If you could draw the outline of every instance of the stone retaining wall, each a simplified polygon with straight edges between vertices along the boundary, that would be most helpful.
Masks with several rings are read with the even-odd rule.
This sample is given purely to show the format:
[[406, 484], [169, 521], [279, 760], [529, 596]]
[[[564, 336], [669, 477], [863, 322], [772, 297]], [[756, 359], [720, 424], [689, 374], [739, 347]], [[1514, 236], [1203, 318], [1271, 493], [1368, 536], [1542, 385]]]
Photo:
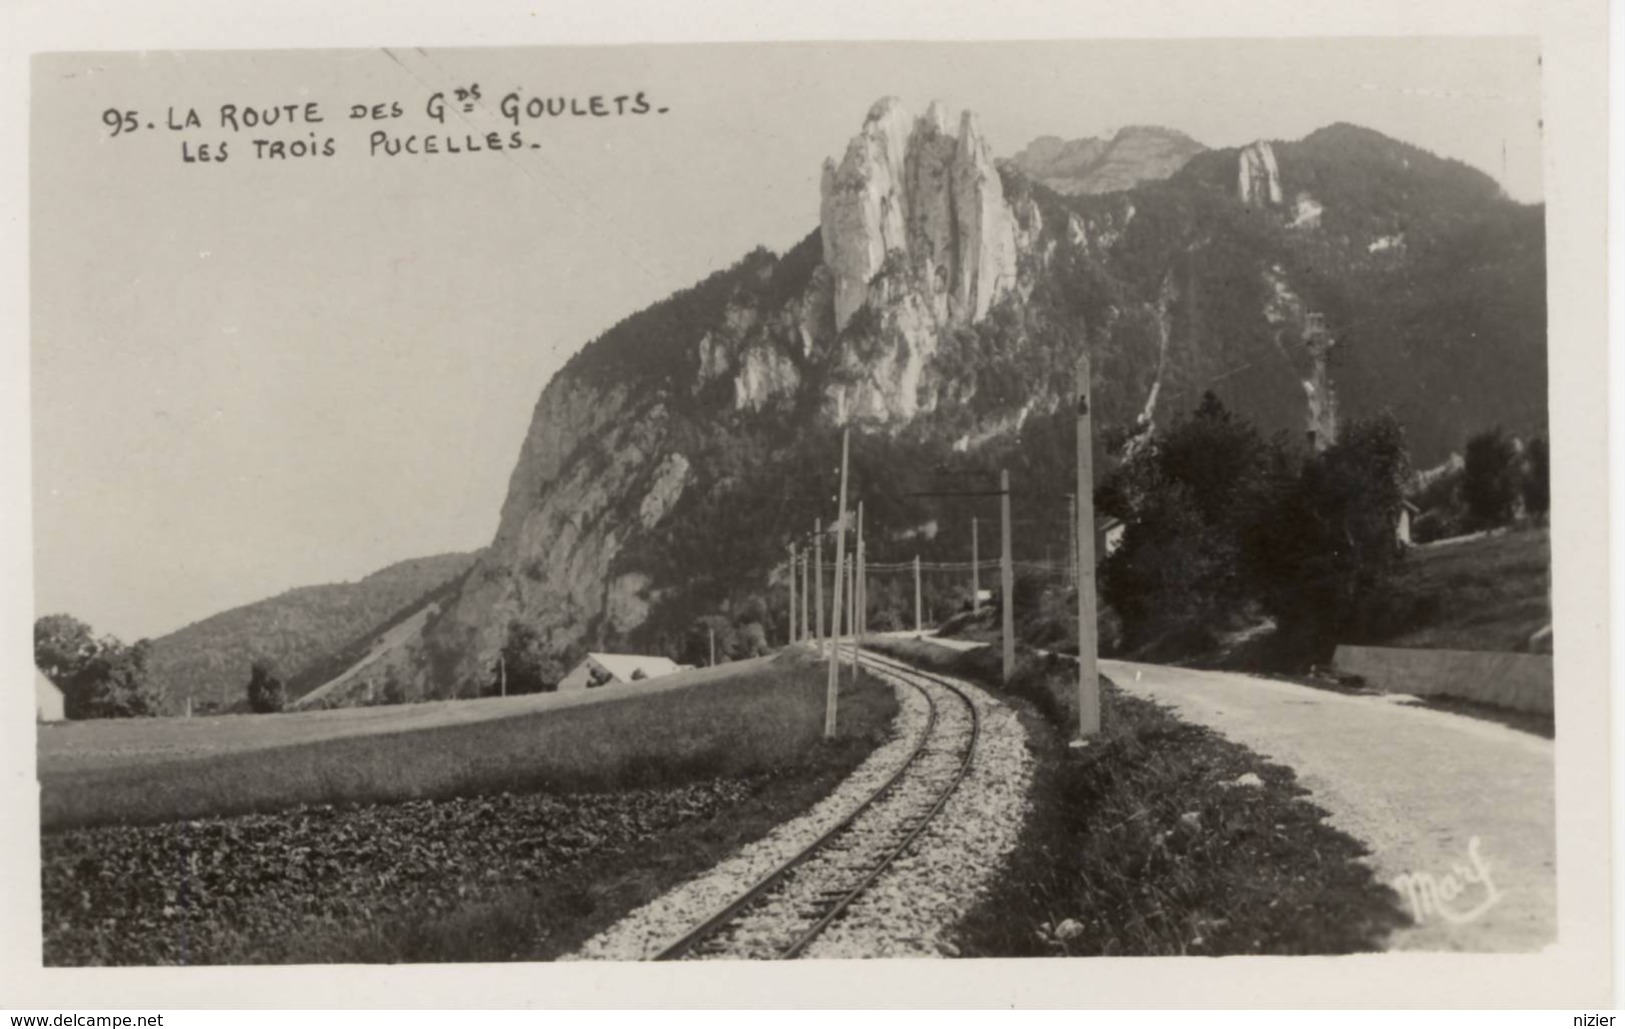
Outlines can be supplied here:
[[1392, 692], [1424, 696], [1448, 696], [1520, 711], [1553, 714], [1553, 666], [1551, 656], [1516, 653], [1344, 646], [1338, 646], [1333, 663], [1338, 671], [1361, 676], [1367, 685]]

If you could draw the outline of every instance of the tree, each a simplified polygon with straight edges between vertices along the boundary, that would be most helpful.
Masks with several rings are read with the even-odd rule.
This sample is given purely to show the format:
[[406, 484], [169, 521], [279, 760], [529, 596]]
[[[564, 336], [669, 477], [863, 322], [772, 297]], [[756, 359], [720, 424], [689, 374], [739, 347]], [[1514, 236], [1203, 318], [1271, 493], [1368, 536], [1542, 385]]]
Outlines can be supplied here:
[[85, 718], [151, 717], [160, 714], [163, 700], [162, 692], [148, 680], [147, 662], [150, 656], [150, 641], [143, 639], [127, 647], [112, 637], [104, 637], [100, 642], [98, 652], [69, 679], [64, 689], [68, 718]]
[[147, 664], [150, 657], [150, 641], [143, 639], [130, 646], [111, 635], [97, 637], [87, 624], [67, 614], [54, 614], [37, 619], [34, 629], [36, 667], [63, 690], [66, 716], [71, 719], [154, 716], [160, 713], [164, 699], [162, 691], [149, 680]]
[[1351, 424], [1337, 443], [1306, 463], [1293, 484], [1257, 524], [1247, 540], [1248, 567], [1264, 607], [1277, 620], [1277, 643], [1293, 665], [1325, 660], [1340, 639], [1358, 630], [1361, 620], [1372, 618], [1373, 605], [1382, 599], [1389, 569], [1403, 556], [1396, 533], [1409, 466], [1403, 431], [1395, 419], [1388, 415]]
[[1472, 436], [1466, 447], [1462, 497], [1467, 506], [1470, 523], [1477, 528], [1488, 528], [1507, 524], [1513, 519], [1520, 492], [1517, 443], [1499, 427]]
[[1192, 415], [1179, 421], [1164, 435], [1156, 436], [1108, 477], [1097, 493], [1097, 509], [1125, 522], [1122, 544], [1105, 562], [1101, 584], [1104, 597], [1122, 621], [1126, 645], [1136, 647], [1159, 640], [1175, 650], [1200, 649], [1211, 643], [1214, 632], [1239, 615], [1250, 595], [1243, 559], [1243, 542], [1291, 476], [1284, 441], [1266, 441], [1251, 424], [1235, 416], [1209, 391]]
[[[501, 655], [506, 667], [507, 691], [510, 695], [555, 691], [573, 663], [568, 660], [569, 655], [553, 652], [531, 624], [515, 619], [510, 621]], [[493, 683], [489, 692], [496, 692], [497, 686]]]
[[379, 702], [386, 705], [400, 704], [405, 702], [405, 692], [397, 671], [393, 665], [386, 669]]
[[270, 659], [260, 658], [253, 661], [247, 691], [249, 707], [255, 713], [274, 713], [283, 711], [286, 701], [286, 687]]
[[90, 626], [71, 615], [60, 613], [44, 616], [36, 620], [34, 627], [34, 647], [36, 667], [54, 682], [60, 684], [67, 681], [101, 650], [102, 643], [96, 639]]
[[1549, 446], [1545, 437], [1536, 437], [1529, 442], [1525, 454], [1525, 465], [1522, 489], [1525, 509], [1533, 518], [1544, 518], [1549, 512], [1550, 496]]
[[767, 654], [772, 650], [766, 638], [765, 629], [761, 622], [754, 621], [740, 626], [738, 633], [738, 647], [743, 653], [743, 657], [755, 657]]

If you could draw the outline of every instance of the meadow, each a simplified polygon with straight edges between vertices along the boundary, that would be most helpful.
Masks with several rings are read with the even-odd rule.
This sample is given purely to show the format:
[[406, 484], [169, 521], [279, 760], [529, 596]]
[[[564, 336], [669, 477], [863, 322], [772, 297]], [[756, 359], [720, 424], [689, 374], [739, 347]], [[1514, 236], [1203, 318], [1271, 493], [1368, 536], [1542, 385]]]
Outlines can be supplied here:
[[502, 792], [614, 790], [762, 771], [815, 742], [822, 726], [822, 684], [808, 654], [792, 653], [584, 692], [284, 714], [60, 724], [41, 727], [38, 734], [42, 825], [46, 830], [114, 824], [130, 825], [277, 810], [302, 805], [394, 802]]
[[[450, 724], [331, 737], [284, 747], [234, 749], [165, 762], [154, 745], [68, 778], [79, 791], [97, 781], [122, 807], [56, 786], [59, 812], [104, 821], [44, 832], [41, 842], [43, 933], [47, 965], [82, 965], [544, 960], [559, 957], [621, 916], [817, 803], [887, 735], [897, 707], [892, 689], [866, 676], [843, 681], [837, 738], [822, 739], [825, 664], [797, 649], [767, 660], [731, 664], [665, 689], [628, 687], [620, 696]], [[146, 793], [106, 788], [121, 774], [137, 778]], [[326, 789], [333, 800], [288, 804], [289, 799]], [[267, 780], [258, 788], [230, 784], [243, 775]], [[175, 818], [172, 811], [207, 806], [215, 811]]]
[[1412, 548], [1398, 566], [1389, 585], [1394, 604], [1412, 612], [1411, 628], [1373, 643], [1395, 647], [1493, 651], [1527, 651], [1529, 636], [1552, 623], [1549, 528], [1513, 530], [1497, 535]]

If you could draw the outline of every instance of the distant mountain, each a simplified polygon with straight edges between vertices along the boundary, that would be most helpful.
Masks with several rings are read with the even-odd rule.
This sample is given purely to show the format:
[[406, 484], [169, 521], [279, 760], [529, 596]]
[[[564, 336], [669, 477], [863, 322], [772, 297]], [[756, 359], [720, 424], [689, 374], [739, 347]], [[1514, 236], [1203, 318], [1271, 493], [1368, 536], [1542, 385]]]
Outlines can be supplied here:
[[[1544, 209], [1511, 202], [1487, 175], [1364, 128], [1336, 124], [1300, 140], [1196, 152], [1175, 173], [1114, 192], [1064, 195], [1010, 163], [997, 167], [972, 114], [952, 121], [938, 105], [916, 118], [890, 99], [875, 106], [840, 158], [824, 165], [818, 228], [781, 256], [762, 250], [627, 318], [581, 349], [540, 393], [490, 548], [419, 624], [367, 653], [344, 696], [365, 696], [389, 676], [413, 696], [474, 695], [489, 682], [513, 623], [523, 624], [561, 668], [586, 649], [660, 653], [686, 661], [706, 659], [705, 615], [763, 624], [770, 640], [784, 639], [786, 548], [832, 518], [841, 425], [852, 428], [851, 496], [864, 502], [867, 554], [877, 565], [967, 560], [976, 516], [983, 557], [996, 545], [997, 507], [985, 494], [1007, 468], [1014, 492], [1017, 560], [1042, 560], [1068, 551], [1067, 492], [1074, 488], [1073, 370], [1080, 353], [1091, 357], [1097, 476], [1108, 473], [1127, 439], [1159, 431], [1213, 390], [1229, 408], [1304, 447], [1311, 332], [1330, 334], [1330, 379], [1343, 421], [1394, 412], [1420, 468], [1441, 460], [1475, 431], [1497, 423], [1522, 436], [1546, 431]], [[877, 575], [872, 600], [893, 621], [912, 622], [912, 582]], [[940, 611], [967, 595], [963, 577], [931, 574], [923, 581], [924, 602]], [[1109, 154], [1077, 147], [1079, 167], [1100, 169]], [[1039, 149], [1050, 171], [1064, 164], [1066, 145]]]
[[1089, 138], [1067, 141], [1055, 136], [1039, 137], [1007, 162], [1028, 178], [1062, 195], [1099, 194], [1128, 190], [1144, 182], [1167, 179], [1207, 148], [1179, 131], [1155, 126], [1126, 126], [1109, 139]]
[[153, 680], [166, 688], [169, 708], [179, 712], [189, 696], [196, 706], [231, 709], [244, 699], [251, 661], [258, 655], [275, 661], [295, 696], [317, 684], [324, 666], [343, 669], [345, 649], [353, 649], [359, 639], [371, 639], [394, 621], [421, 605], [425, 597], [465, 574], [478, 555], [455, 553], [401, 561], [355, 582], [295, 588], [277, 596], [218, 613], [153, 641], [149, 667]]

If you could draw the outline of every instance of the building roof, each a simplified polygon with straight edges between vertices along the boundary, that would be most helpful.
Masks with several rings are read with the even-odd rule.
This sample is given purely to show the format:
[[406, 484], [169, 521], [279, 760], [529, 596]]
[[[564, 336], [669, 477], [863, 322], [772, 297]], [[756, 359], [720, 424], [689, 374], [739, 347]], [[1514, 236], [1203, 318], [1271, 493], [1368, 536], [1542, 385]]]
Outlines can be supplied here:
[[586, 656], [619, 680], [626, 682], [632, 681], [636, 672], [641, 670], [645, 678], [654, 678], [679, 671], [679, 666], [669, 658], [654, 656], [603, 653], [590, 653]]

